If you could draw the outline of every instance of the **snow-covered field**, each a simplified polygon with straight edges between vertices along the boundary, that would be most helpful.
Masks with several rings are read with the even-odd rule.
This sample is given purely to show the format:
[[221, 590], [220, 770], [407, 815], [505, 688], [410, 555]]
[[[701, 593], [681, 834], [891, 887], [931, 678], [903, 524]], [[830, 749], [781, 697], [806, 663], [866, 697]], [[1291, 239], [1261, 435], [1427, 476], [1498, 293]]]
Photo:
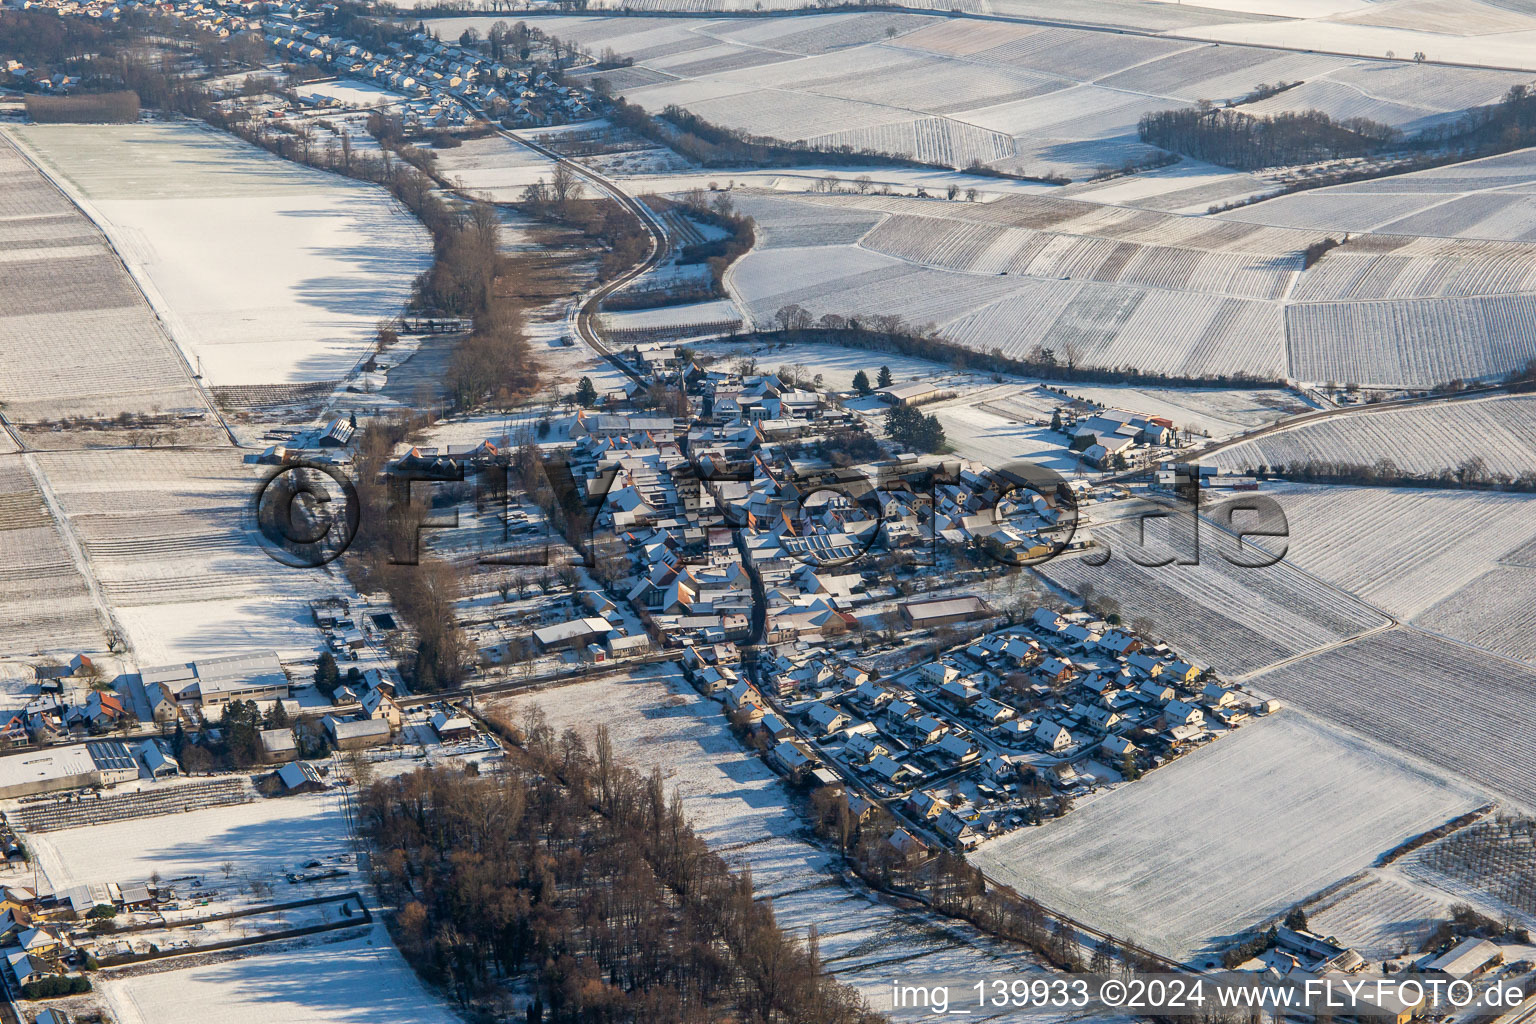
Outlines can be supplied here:
[[[515, 719], [527, 705], [540, 706], [557, 732], [569, 726], [589, 736], [597, 722], [607, 722], [615, 750], [623, 760], [645, 772], [658, 765], [668, 789], [678, 789], [695, 830], [722, 856], [751, 868], [754, 890], [771, 901], [779, 923], [796, 931], [816, 925], [823, 958], [840, 979], [859, 988], [877, 1009], [888, 1009], [892, 970], [911, 978], [950, 978], [958, 991], [981, 976], [1039, 970], [1027, 955], [930, 915], [899, 910], [846, 887], [832, 871], [832, 855], [802, 837], [807, 824], [791, 809], [784, 785], [756, 756], [747, 754], [730, 733], [720, 707], [689, 688], [674, 666], [621, 678], [571, 684], [505, 702]], [[895, 1020], [929, 1019], [908, 1009], [896, 1013]]]
[[177, 341], [211, 385], [237, 385], [327, 380], [345, 377], [370, 350], [376, 323], [399, 312], [415, 276], [430, 265], [431, 249], [426, 230], [384, 190], [288, 162], [210, 128], [189, 123], [153, 122], [122, 126], [31, 125], [14, 130], [51, 173], [99, 223]]
[[484, 199], [499, 202], [517, 201], [526, 187], [540, 179], [550, 181], [555, 162], [529, 148], [500, 135], [491, 135], [483, 138], [465, 140], [461, 146], [436, 150], [438, 172]]
[[202, 408], [202, 401], [170, 340], [160, 328], [148, 304], [99, 231], [0, 131], [0, 242], [7, 250], [0, 266], [0, 356], [0, 399], [10, 420], [19, 423], [73, 416], [114, 417], [119, 414]]
[[1536, 669], [1406, 627], [1379, 633], [1261, 674], [1249, 681], [1251, 687], [1358, 730], [1492, 790], [1519, 806], [1531, 807], [1536, 793]]
[[1536, 197], [1530, 189], [1536, 178], [1536, 150], [1522, 150], [1402, 175], [1311, 190], [1280, 197], [1223, 214], [1224, 219], [1280, 226], [1305, 227], [1323, 231], [1367, 231], [1452, 237], [1536, 241]]
[[1251, 442], [1232, 446], [1202, 461], [1231, 468], [1278, 467], [1311, 461], [1372, 465], [1389, 458], [1399, 469], [1412, 474], [1431, 474], [1454, 469], [1470, 459], [1481, 459], [1489, 472], [1516, 476], [1536, 469], [1536, 396], [1506, 396], [1482, 399], [1397, 408], [1368, 409], [1279, 432]]
[[[1288, 558], [1261, 569], [1233, 565], [1221, 552], [1233, 553], [1229, 541], [1208, 523], [1201, 523], [1199, 564], [1137, 565], [1122, 540], [1136, 535], [1136, 521], [1126, 520], [1115, 524], [1095, 523], [1091, 530], [1096, 541], [1112, 548], [1106, 564], [1096, 567], [1079, 557], [1057, 558], [1038, 567], [1040, 573], [1055, 583], [1078, 594], [1086, 584], [1099, 596], [1115, 599], [1126, 622], [1147, 620], [1152, 635], [1163, 639], [1182, 654], [1225, 675], [1245, 673], [1387, 624], [1389, 620], [1376, 610], [1297, 568]], [[1194, 553], [1187, 522], [1147, 521], [1147, 552], [1138, 554], [1145, 562], [1164, 556], [1190, 558]], [[1184, 538], [1168, 544], [1161, 538]]]
[[[1471, 595], [1488, 593], [1485, 585], [1473, 581], [1494, 569], [1505, 553], [1536, 536], [1536, 496], [1489, 492], [1282, 485], [1266, 490], [1286, 511], [1289, 533], [1286, 558], [1300, 568], [1400, 618], [1411, 618], [1467, 586]], [[1536, 579], [1536, 569], [1509, 569]]]
[[315, 1024], [456, 1024], [459, 1020], [440, 999], [427, 992], [392, 944], [382, 924], [376, 924], [365, 937], [327, 942], [325, 933], [301, 944], [285, 944], [282, 948], [189, 968], [123, 976], [111, 971], [97, 976], [97, 987], [118, 1024], [270, 1024], [274, 1021]]
[[224, 883], [223, 864], [232, 864], [231, 879], [272, 881], [289, 888], [278, 876], [311, 860], [333, 857], [349, 851], [347, 824], [338, 789], [280, 798], [260, 798], [248, 803], [29, 835], [28, 842], [40, 871], [55, 890], [82, 883], [143, 881], [156, 871], [168, 881], [195, 875], [211, 886]]
[[21, 456], [0, 456], [0, 651], [9, 656], [54, 653], [69, 655], [83, 651], [101, 651], [106, 643], [103, 622], [74, 557], [45, 504], [44, 499]]
[[[1502, 96], [1519, 74], [1354, 59], [1041, 25], [869, 13], [735, 20], [577, 17], [539, 19], [545, 30], [595, 53], [611, 48], [636, 60], [635, 66], [605, 73], [617, 93], [653, 111], [675, 103], [715, 123], [756, 135], [889, 152], [955, 167], [979, 162], [1036, 173], [1059, 171], [1079, 180], [1150, 152], [1136, 137], [1137, 120], [1143, 112], [1241, 98], [1262, 82], [1307, 80], [1308, 85], [1265, 100], [1265, 112], [1321, 108], [1339, 117], [1364, 116], [1410, 127], [1431, 124]], [[1248, 23], [1246, 16], [1169, 4], [1099, 4], [1074, 0], [1051, 15], [1085, 22], [1173, 27], [1192, 21]], [[708, 0], [654, 0], [641, 8], [699, 11], [722, 8]], [[985, 13], [1040, 17], [1039, 7], [1005, 2], [986, 5]], [[439, 30], [456, 34], [471, 24], [483, 33], [495, 18], [436, 21]], [[1353, 26], [1335, 26], [1342, 31], [1384, 31]]]
[[307, 601], [351, 589], [339, 574], [329, 569], [289, 568], [264, 552], [249, 510], [262, 478], [234, 449], [202, 451], [158, 449], [48, 453], [35, 456], [82, 546], [105, 598], [113, 607], [141, 663], [153, 664], [245, 650], [273, 650], [306, 657], [322, 640], [308, 613]]
[[1291, 710], [1253, 723], [1043, 827], [1026, 829], [984, 844], [972, 858], [991, 875], [1095, 927], [1183, 960], [1275, 915], [1326, 886], [1368, 866], [1385, 849], [1478, 805], [1482, 799], [1472, 788], [1436, 776], [1413, 762]]

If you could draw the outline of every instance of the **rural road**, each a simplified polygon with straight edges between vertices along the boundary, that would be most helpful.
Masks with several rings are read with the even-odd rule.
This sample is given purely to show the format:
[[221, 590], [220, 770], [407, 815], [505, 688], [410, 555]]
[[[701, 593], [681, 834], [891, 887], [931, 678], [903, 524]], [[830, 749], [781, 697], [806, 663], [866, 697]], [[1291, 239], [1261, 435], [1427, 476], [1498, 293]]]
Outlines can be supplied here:
[[[650, 246], [645, 257], [633, 267], [606, 283], [600, 283], [581, 296], [573, 312], [575, 333], [587, 346], [631, 379], [640, 380], [640, 375], [614, 354], [601, 337], [597, 321], [601, 303], [607, 296], [657, 266], [670, 250], [671, 244], [665, 227], [660, 218], [643, 203], [631, 196], [609, 178], [540, 144], [498, 127], [500, 135], [566, 167], [635, 216], [650, 236]], [[494, 123], [494, 119], [477, 110], [481, 116]]]

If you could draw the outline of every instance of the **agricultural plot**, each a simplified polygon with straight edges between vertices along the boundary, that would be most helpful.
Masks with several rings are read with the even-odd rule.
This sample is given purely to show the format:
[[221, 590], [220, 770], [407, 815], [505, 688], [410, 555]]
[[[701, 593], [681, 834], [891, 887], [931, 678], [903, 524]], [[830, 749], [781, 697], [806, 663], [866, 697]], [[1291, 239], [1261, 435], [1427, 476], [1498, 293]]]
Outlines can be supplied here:
[[1462, 110], [1496, 102], [1514, 85], [1523, 83], [1528, 76], [1515, 73], [1420, 65], [1409, 62], [1352, 63], [1338, 63], [1322, 76], [1308, 76], [1302, 85], [1240, 108], [1259, 116], [1319, 109], [1336, 119], [1365, 118], [1397, 127], [1409, 133], [1454, 120]]
[[68, 417], [113, 418], [121, 414], [203, 408], [202, 400], [172, 344], [160, 328], [143, 297], [96, 227], [0, 132], [0, 242], [7, 250], [0, 266], [0, 290], [7, 296], [0, 320], [0, 399], [11, 422], [23, 424]]
[[413, 278], [430, 265], [431, 249], [425, 229], [384, 190], [281, 160], [225, 134], [188, 123], [153, 122], [126, 126], [33, 125], [16, 130], [57, 179], [89, 207], [180, 345], [211, 384], [271, 384], [331, 380], [346, 376], [371, 350], [375, 323], [396, 313], [409, 296]]
[[321, 1024], [390, 1024], [404, 1020], [426, 1024], [454, 1024], [458, 1019], [443, 1002], [428, 992], [394, 947], [384, 926], [377, 923], [365, 937], [327, 943], [324, 936], [240, 957], [174, 970], [128, 975], [110, 971], [97, 977], [97, 985], [114, 1019], [122, 1024], [264, 1024], [276, 1020]]
[[1536, 668], [1412, 629], [1396, 629], [1376, 634], [1258, 675], [1249, 685], [1387, 743], [1414, 756], [1491, 789], [1516, 806], [1530, 807], [1536, 788]]
[[[660, 769], [666, 789], [678, 791], [693, 828], [723, 857], [751, 870], [754, 889], [771, 903], [780, 924], [799, 933], [815, 924], [824, 961], [839, 979], [858, 988], [879, 1009], [889, 1009], [890, 970], [898, 963], [903, 974], [950, 977], [956, 981], [979, 973], [1030, 972], [1040, 969], [1028, 955], [930, 915], [897, 909], [844, 886], [833, 871], [833, 855], [804, 838], [805, 823], [792, 808], [779, 778], [731, 736], [719, 705], [698, 696], [681, 678], [675, 666], [621, 678], [578, 683], [507, 701], [502, 705], [516, 722], [530, 705], [541, 708], [556, 732], [571, 727], [589, 736], [597, 722], [608, 722], [613, 748], [620, 759], [642, 771]], [[926, 1019], [910, 1009], [895, 1014], [898, 1021]], [[980, 1019], [999, 1019], [1011, 1012], [1004, 1010]]]
[[437, 170], [451, 181], [456, 181], [475, 194], [493, 202], [517, 201], [526, 187], [540, 179], [549, 181], [553, 175], [554, 161], [501, 135], [490, 135], [479, 139], [466, 139], [461, 146], [437, 150]]
[[[1403, 620], [1418, 616], [1444, 599], [1455, 597], [1446, 614], [1473, 614], [1476, 594], [1494, 603], [1481, 578], [1498, 564], [1502, 552], [1520, 541], [1536, 536], [1536, 496], [1505, 493], [1363, 487], [1284, 485], [1269, 492], [1284, 510], [1288, 521], [1287, 561]], [[1259, 539], [1260, 544], [1269, 548], [1274, 542]], [[1499, 605], [1509, 605], [1511, 593]]]
[[[1126, 541], [1135, 537], [1141, 524], [1134, 518], [1111, 524], [1096, 523], [1091, 530], [1100, 550], [1092, 554], [1096, 560], [1104, 557], [1103, 545], [1110, 548], [1107, 562], [1097, 567], [1080, 557], [1058, 558], [1037, 567], [1040, 573], [1053, 582], [1080, 595], [1087, 586], [1093, 593], [1116, 601], [1125, 622], [1145, 621], [1150, 632], [1198, 662], [1226, 675], [1246, 673], [1387, 624], [1388, 620], [1375, 610], [1283, 560], [1264, 568], [1244, 568], [1231, 564], [1221, 553], [1235, 554], [1235, 541], [1202, 522], [1198, 565], [1138, 566]], [[1143, 561], [1194, 556], [1189, 521], [1183, 517], [1175, 521], [1153, 519], [1146, 522], [1146, 549], [1137, 553]]]
[[1482, 798], [1470, 788], [1434, 775], [1404, 758], [1288, 709], [1247, 726], [1040, 828], [1027, 828], [982, 845], [971, 858], [992, 876], [1097, 928], [1184, 961], [1276, 916], [1315, 892], [1368, 866], [1381, 852], [1478, 805]]
[[827, 246], [811, 248], [785, 248], [751, 252], [734, 266], [727, 280], [728, 287], [756, 323], [769, 324], [778, 308], [796, 303], [818, 316], [827, 312], [845, 315], [896, 314], [913, 324], [946, 323], [987, 303], [1016, 286], [1006, 278], [961, 275], [920, 267], [852, 246]]
[[[226, 877], [283, 884], [281, 874], [297, 867], [305, 860], [330, 858], [350, 851], [340, 790], [328, 791], [190, 811], [174, 816], [172, 828], [164, 817], [139, 818], [78, 828], [28, 834], [28, 844], [38, 866], [55, 891], [83, 883], [144, 880], [156, 872], [168, 880], [199, 878], [207, 885], [222, 883]], [[225, 864], [232, 865], [229, 877], [222, 872]]]
[[877, 212], [858, 210], [833, 210], [779, 198], [748, 193], [736, 197], [737, 209], [755, 219], [755, 249], [809, 247], [854, 244], [881, 220], [883, 215]]
[[1306, 907], [1310, 929], [1321, 935], [1332, 936], [1348, 947], [1358, 950], [1367, 960], [1377, 961], [1420, 951], [1439, 923], [1450, 916], [1449, 902], [1422, 886], [1411, 886], [1373, 872], [1367, 873]]
[[[1056, 170], [1078, 179], [1151, 153], [1135, 136], [1143, 112], [1243, 97], [1261, 82], [1305, 80], [1308, 84], [1266, 100], [1264, 109], [1291, 110], [1322, 106], [1341, 117], [1364, 115], [1411, 127], [1437, 123], [1502, 95], [1514, 75], [1195, 42], [1140, 34], [874, 13], [732, 21], [647, 19], [559, 18], [541, 22], [558, 37], [575, 39], [592, 53], [609, 47], [634, 58], [637, 66], [604, 74], [626, 98], [654, 111], [675, 103], [717, 123], [751, 134], [859, 147], [960, 167], [974, 159], [996, 167], [1033, 171]], [[1172, 26], [1245, 19], [1239, 14], [1160, 4], [1155, 11], [1124, 3], [1073, 0], [1052, 10], [1052, 16], [1095, 24]], [[725, 10], [725, 0], [652, 0], [643, 10]], [[968, 6], [982, 13], [1005, 13], [1013, 4], [983, 6], [971, 0]], [[461, 32], [466, 19], [438, 23], [444, 31]], [[1019, 3], [1015, 13], [1035, 19], [1041, 12]]]
[[1386, 231], [1396, 233], [1536, 242], [1536, 150], [1528, 149], [1401, 175], [1341, 185], [1279, 197], [1221, 215], [1224, 219], [1334, 231]]
[[1486, 399], [1440, 403], [1388, 410], [1361, 409], [1346, 415], [1303, 425], [1224, 449], [1204, 461], [1230, 468], [1285, 467], [1310, 462], [1344, 463], [1372, 465], [1386, 458], [1407, 474], [1425, 475], [1454, 470], [1471, 459], [1481, 459], [1489, 473], [1515, 476], [1536, 471], [1536, 396], [1504, 396]]
[[1332, 250], [1301, 277], [1291, 297], [1297, 303], [1323, 302], [1362, 299], [1450, 298], [1520, 294], [1536, 289], [1536, 272], [1531, 269], [1536, 256], [1536, 245], [1528, 243], [1432, 238], [1416, 239], [1399, 235], [1367, 235]]
[[36, 483], [19, 456], [0, 457], [0, 650], [9, 655], [78, 653], [105, 649], [104, 621], [76, 561], [50, 513]]
[[1536, 819], [1501, 816], [1494, 819], [1481, 821], [1451, 834], [1414, 852], [1401, 863], [1404, 873], [1440, 886], [1459, 896], [1464, 894], [1496, 900], [1506, 912], [1512, 911], [1529, 921], [1536, 920], [1536, 826]]
[[1524, 661], [1536, 664], [1536, 567], [1502, 566], [1489, 570], [1414, 618], [1414, 625]]
[[233, 451], [126, 450], [52, 453], [35, 456], [77, 535], [103, 593], [123, 627], [141, 663], [159, 663], [244, 650], [278, 650], [308, 654], [320, 640], [308, 616], [307, 601], [336, 591], [341, 584], [325, 570], [287, 568], [262, 549], [249, 509], [261, 479]]

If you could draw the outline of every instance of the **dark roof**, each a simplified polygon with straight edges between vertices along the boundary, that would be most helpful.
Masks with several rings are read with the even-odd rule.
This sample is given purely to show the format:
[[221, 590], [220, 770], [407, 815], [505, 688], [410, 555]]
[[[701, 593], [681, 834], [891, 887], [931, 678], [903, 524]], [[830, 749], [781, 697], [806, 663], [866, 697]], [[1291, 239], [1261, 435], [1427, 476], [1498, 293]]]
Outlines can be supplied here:
[[126, 744], [119, 740], [99, 740], [86, 742], [86, 747], [97, 769], [105, 771], [126, 770], [137, 770], [137, 763]]

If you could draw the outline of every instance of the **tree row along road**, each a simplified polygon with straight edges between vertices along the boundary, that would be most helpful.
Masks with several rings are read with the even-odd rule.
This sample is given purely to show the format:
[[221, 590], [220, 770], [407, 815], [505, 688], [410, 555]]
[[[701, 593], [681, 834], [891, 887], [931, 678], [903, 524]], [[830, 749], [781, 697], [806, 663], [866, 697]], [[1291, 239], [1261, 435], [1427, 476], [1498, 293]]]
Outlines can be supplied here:
[[596, 285], [581, 297], [573, 311], [574, 332], [586, 345], [627, 376], [638, 381], [643, 377], [613, 353], [602, 337], [598, 324], [601, 303], [609, 295], [657, 266], [672, 248], [664, 222], [642, 202], [630, 195], [609, 178], [540, 144], [511, 132], [497, 128], [502, 136], [564, 166], [631, 213], [645, 229], [650, 239], [649, 251], [641, 261], [609, 282]]

